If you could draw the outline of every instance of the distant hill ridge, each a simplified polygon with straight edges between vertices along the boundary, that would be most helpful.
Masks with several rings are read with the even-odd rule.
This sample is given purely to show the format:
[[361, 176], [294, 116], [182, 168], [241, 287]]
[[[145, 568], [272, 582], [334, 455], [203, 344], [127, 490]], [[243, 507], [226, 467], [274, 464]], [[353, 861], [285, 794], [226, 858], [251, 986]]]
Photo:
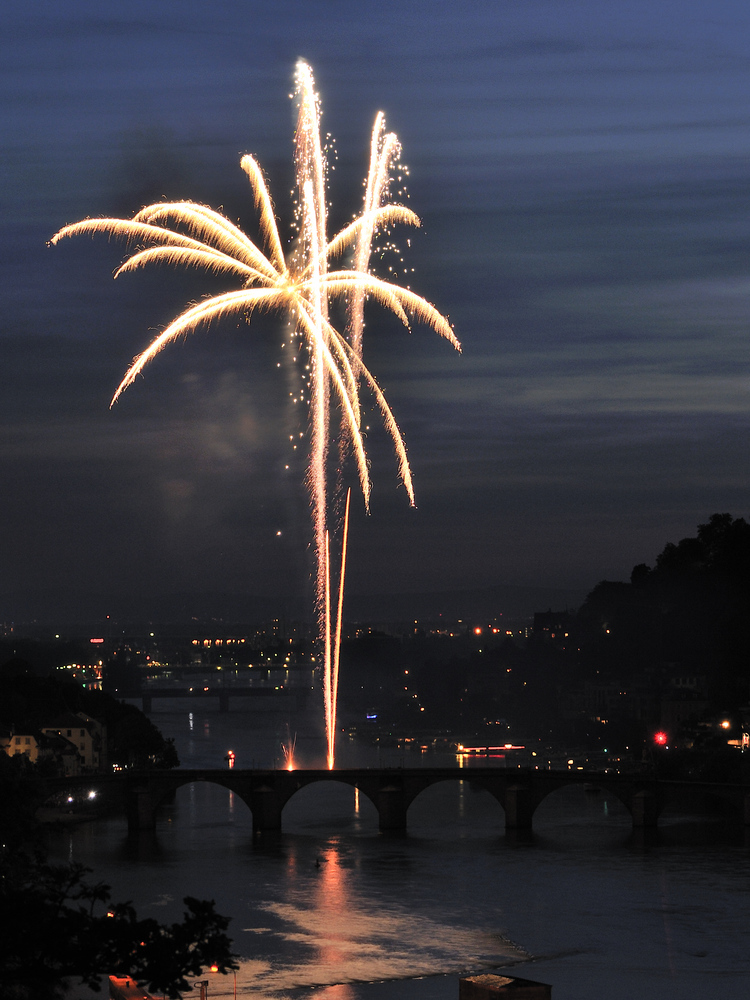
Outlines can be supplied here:
[[[48, 591], [34, 591], [0, 597], [0, 623], [24, 625], [61, 631], [73, 629], [102, 633], [107, 630], [136, 629], [156, 626], [186, 630], [210, 626], [241, 630], [279, 618], [302, 621], [311, 619], [309, 607], [301, 597], [261, 596], [232, 592], [178, 593], [149, 598], [138, 595], [110, 595]], [[433, 622], [443, 619], [449, 621], [531, 617], [536, 611], [570, 609], [578, 607], [587, 594], [583, 591], [506, 584], [479, 588], [427, 592], [346, 595], [344, 609], [345, 620], [376, 623], [401, 622], [417, 619]]]
[[411, 617], [419, 619], [434, 621], [442, 617], [449, 620], [463, 619], [478, 620], [486, 618], [490, 620], [501, 615], [507, 618], [529, 618], [538, 610], [576, 608], [586, 596], [586, 592], [542, 587], [518, 587], [511, 585], [498, 585], [489, 587], [446, 591], [348, 596], [345, 600], [345, 618], [357, 620], [378, 620], [393, 621]]

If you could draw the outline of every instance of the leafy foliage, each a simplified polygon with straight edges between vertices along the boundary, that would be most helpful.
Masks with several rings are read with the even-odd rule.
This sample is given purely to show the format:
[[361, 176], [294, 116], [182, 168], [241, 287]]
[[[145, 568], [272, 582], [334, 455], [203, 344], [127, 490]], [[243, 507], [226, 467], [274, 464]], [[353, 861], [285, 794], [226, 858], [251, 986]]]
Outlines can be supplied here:
[[78, 864], [58, 866], [47, 864], [39, 854], [31, 855], [21, 850], [5, 850], [0, 861], [0, 907], [6, 917], [0, 961], [0, 976], [5, 1000], [30, 1000], [42, 997], [61, 997], [73, 978], [98, 991], [103, 975], [129, 975], [152, 990], [174, 998], [190, 988], [186, 978], [200, 975], [205, 967], [215, 965], [222, 974], [236, 968], [226, 931], [229, 920], [214, 911], [214, 902], [185, 897], [183, 922], [164, 925], [150, 918], [140, 919], [129, 902], [110, 906], [110, 886], [86, 882], [89, 870]]
[[37, 809], [48, 795], [44, 782], [43, 770], [37, 765], [30, 765], [24, 755], [10, 756], [0, 751], [0, 799], [3, 803], [0, 812], [0, 851], [13, 851], [25, 846], [38, 845], [40, 841], [41, 829], [35, 815]]
[[[189, 988], [186, 977], [199, 976], [205, 967], [215, 965], [221, 973], [236, 968], [226, 932], [229, 920], [215, 912], [213, 902], [186, 897], [183, 921], [165, 926], [152, 919], [139, 919], [130, 903], [110, 904], [110, 889], [106, 884], [87, 882], [88, 869], [78, 864], [56, 866], [46, 862], [41, 848], [42, 838], [35, 812], [46, 796], [47, 760], [31, 764], [24, 754], [10, 757], [0, 751], [0, 910], [4, 915], [0, 967], [3, 1000], [29, 1000], [62, 997], [71, 979], [98, 990], [103, 975], [128, 975], [162, 995], [176, 997]], [[132, 706], [121, 704], [102, 692], [84, 692], [77, 686], [31, 675], [24, 663], [0, 675], [0, 721], [37, 727], [60, 712], [82, 710], [103, 720], [114, 733], [113, 754], [135, 766], [176, 766], [178, 762], [172, 741], [165, 740], [146, 717]]]

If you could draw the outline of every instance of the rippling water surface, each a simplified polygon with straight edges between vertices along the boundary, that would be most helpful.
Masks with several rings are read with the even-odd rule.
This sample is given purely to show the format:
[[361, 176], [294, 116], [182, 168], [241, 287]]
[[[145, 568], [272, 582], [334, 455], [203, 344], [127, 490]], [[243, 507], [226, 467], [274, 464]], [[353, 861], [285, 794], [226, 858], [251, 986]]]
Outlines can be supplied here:
[[[320, 1000], [457, 1000], [459, 974], [497, 968], [552, 984], [554, 1000], [621, 1000], [656, 995], [662, 1000], [741, 996], [750, 994], [750, 961], [746, 947], [745, 915], [750, 901], [750, 856], [739, 838], [697, 817], [666, 816], [658, 842], [644, 847], [632, 838], [629, 815], [615, 799], [570, 788], [551, 795], [536, 812], [533, 842], [523, 844], [504, 836], [502, 808], [485, 792], [474, 792], [467, 782], [444, 783], [426, 790], [410, 808], [408, 837], [380, 837], [374, 807], [350, 788], [332, 781], [304, 789], [284, 808], [282, 836], [268, 840], [253, 839], [250, 812], [240, 799], [220, 787], [202, 783], [183, 787], [160, 815], [155, 834], [129, 838], [124, 819], [113, 818], [51, 835], [55, 855], [84, 862], [113, 887], [115, 898], [132, 899], [140, 914], [175, 920], [185, 895], [216, 899], [218, 911], [232, 916], [230, 931], [242, 960], [236, 983], [237, 995], [305, 998], [312, 986]], [[184, 766], [221, 766], [228, 749], [236, 751], [238, 767], [279, 761], [286, 727], [275, 717], [187, 708], [182, 704], [152, 717], [165, 734], [174, 736]], [[323, 741], [302, 727], [296, 744], [302, 763], [317, 764]], [[341, 746], [341, 763], [379, 763], [373, 749], [354, 744]], [[210, 974], [209, 997], [233, 997], [235, 979]], [[410, 766], [420, 760], [383, 753], [380, 764]]]

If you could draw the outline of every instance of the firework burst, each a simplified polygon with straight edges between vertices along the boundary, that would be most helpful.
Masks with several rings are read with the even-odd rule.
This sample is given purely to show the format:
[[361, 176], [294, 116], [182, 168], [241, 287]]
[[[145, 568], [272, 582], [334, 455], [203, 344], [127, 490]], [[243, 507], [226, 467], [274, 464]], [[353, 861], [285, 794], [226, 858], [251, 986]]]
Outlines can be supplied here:
[[[414, 492], [404, 441], [388, 403], [362, 357], [363, 306], [368, 298], [390, 310], [408, 327], [412, 319], [427, 324], [459, 350], [459, 344], [447, 319], [428, 301], [399, 284], [376, 277], [368, 271], [373, 237], [395, 224], [420, 226], [419, 218], [406, 206], [388, 201], [391, 169], [401, 151], [396, 136], [386, 132], [382, 113], [377, 116], [372, 135], [370, 164], [363, 213], [333, 237], [327, 237], [326, 161], [320, 138], [320, 109], [310, 66], [300, 61], [296, 74], [297, 121], [295, 159], [300, 238], [294, 252], [286, 257], [266, 179], [255, 158], [246, 154], [239, 164], [248, 177], [259, 217], [260, 247], [220, 212], [190, 201], [157, 203], [143, 208], [130, 220], [110, 218], [89, 219], [64, 227], [51, 238], [52, 245], [73, 235], [104, 233], [126, 240], [132, 249], [114, 277], [155, 263], [190, 266], [236, 279], [240, 288], [207, 298], [186, 308], [134, 359], [113, 395], [112, 405], [162, 349], [179, 337], [231, 315], [247, 317], [258, 311], [280, 310], [289, 316], [310, 357], [310, 445], [307, 478], [312, 507], [318, 633], [324, 661], [324, 694], [329, 768], [333, 768], [335, 751], [336, 701], [349, 502], [347, 496], [338, 584], [332, 583], [330, 540], [336, 526], [326, 474], [330, 436], [332, 400], [341, 416], [340, 433], [356, 464], [365, 507], [369, 508], [370, 480], [360, 421], [362, 386], [374, 397], [395, 448], [400, 476], [413, 506]], [[339, 299], [350, 309], [347, 333], [343, 336], [329, 321], [330, 304]], [[332, 269], [332, 263], [350, 253], [353, 266]]]

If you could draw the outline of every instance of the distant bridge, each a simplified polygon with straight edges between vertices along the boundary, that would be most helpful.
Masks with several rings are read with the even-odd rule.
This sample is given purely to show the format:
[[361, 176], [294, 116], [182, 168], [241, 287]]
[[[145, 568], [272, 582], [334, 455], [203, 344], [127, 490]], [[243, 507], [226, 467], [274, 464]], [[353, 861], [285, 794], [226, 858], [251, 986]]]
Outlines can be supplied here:
[[255, 704], [250, 707], [268, 711], [294, 711], [304, 705], [308, 695], [308, 688], [301, 685], [281, 688], [254, 686], [240, 686], [228, 687], [199, 685], [193, 687], [181, 686], [163, 687], [149, 686], [132, 695], [133, 698], [141, 698], [143, 713], [151, 714], [154, 699], [170, 698], [185, 698], [196, 699], [217, 698], [220, 712], [229, 712], [231, 699], [241, 698], [254, 700]]
[[408, 809], [420, 793], [431, 786], [444, 781], [466, 781], [473, 788], [487, 790], [504, 809], [506, 831], [531, 831], [535, 809], [549, 794], [566, 786], [587, 786], [609, 791], [625, 805], [636, 829], [656, 829], [661, 811], [672, 802], [703, 808], [730, 805], [741, 822], [750, 827], [750, 785], [661, 780], [649, 775], [624, 775], [613, 773], [472, 767], [468, 769], [437, 767], [433, 768], [355, 768], [331, 770], [191, 769], [156, 770], [50, 780], [47, 784], [51, 792], [76, 786], [109, 788], [122, 795], [130, 831], [155, 829], [159, 806], [183, 785], [204, 781], [223, 786], [238, 796], [251, 809], [254, 833], [281, 831], [283, 808], [300, 789], [320, 782], [339, 781], [356, 788], [372, 802], [378, 812], [379, 828], [384, 833], [406, 833]]

